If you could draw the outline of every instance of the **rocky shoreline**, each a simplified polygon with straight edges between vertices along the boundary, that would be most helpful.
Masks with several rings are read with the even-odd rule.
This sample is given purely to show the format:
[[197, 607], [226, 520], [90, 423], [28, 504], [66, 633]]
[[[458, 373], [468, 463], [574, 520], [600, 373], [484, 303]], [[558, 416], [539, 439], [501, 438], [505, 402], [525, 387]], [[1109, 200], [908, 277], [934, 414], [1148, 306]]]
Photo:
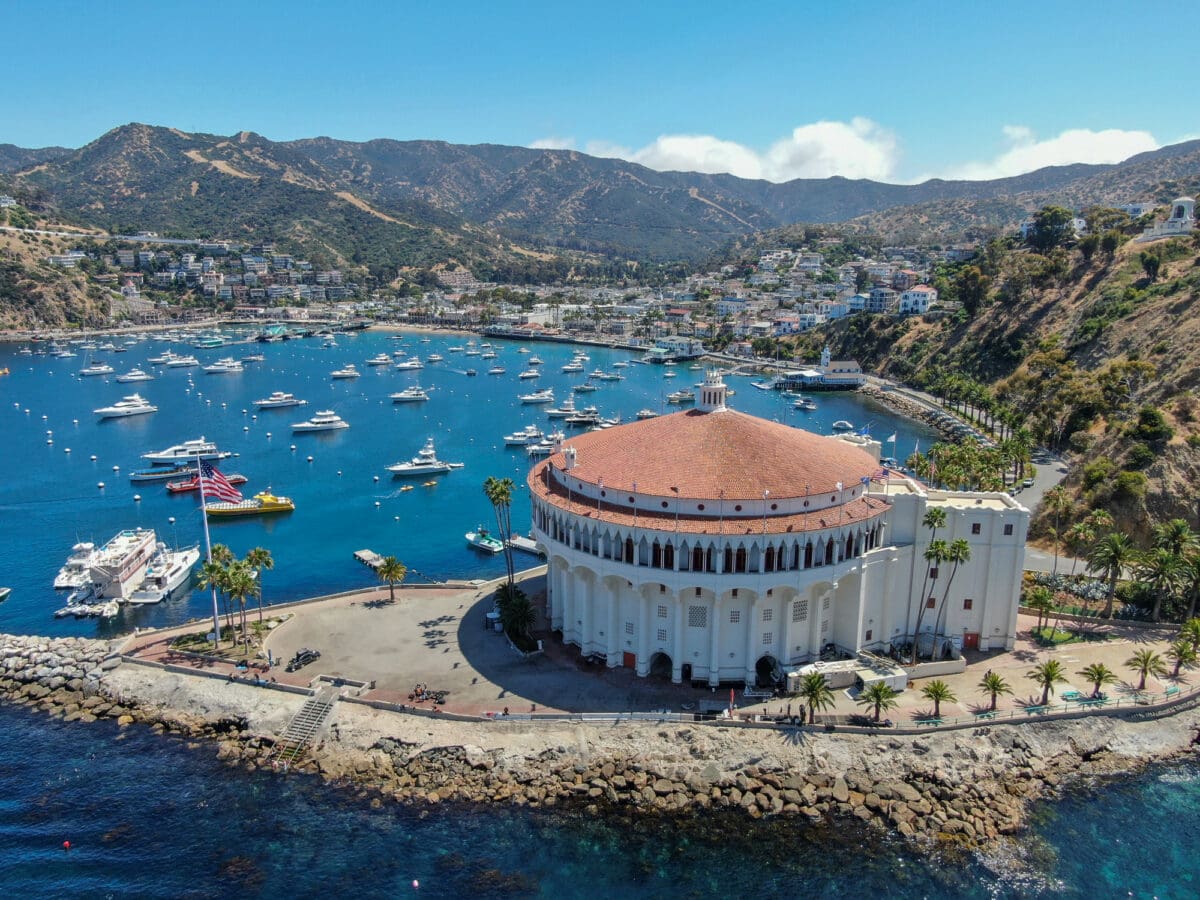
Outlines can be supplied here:
[[[775, 816], [818, 824], [855, 819], [880, 832], [895, 832], [926, 848], [987, 849], [1022, 827], [1031, 801], [1051, 796], [1068, 780], [1132, 772], [1147, 764], [1193, 756], [1200, 714], [1194, 706], [1165, 717], [1136, 720], [1101, 717], [903, 737], [806, 731], [782, 732], [677, 724], [479, 723], [445, 722], [340, 702], [327, 735], [294, 770], [371, 792], [376, 806], [389, 801], [429, 805], [451, 802], [580, 809], [589, 813], [676, 816], [724, 810], [756, 819]], [[219, 759], [248, 770], [271, 768], [276, 737], [305, 698], [271, 690], [126, 664], [108, 641], [0, 636], [0, 699], [72, 721], [114, 719], [121, 727], [141, 723], [158, 732], [215, 742]]]
[[947, 424], [944, 411], [936, 410], [894, 391], [885, 391], [872, 385], [867, 385], [859, 388], [857, 392], [886, 407], [910, 419], [920, 421], [935, 429], [948, 441], [958, 441], [962, 438]]

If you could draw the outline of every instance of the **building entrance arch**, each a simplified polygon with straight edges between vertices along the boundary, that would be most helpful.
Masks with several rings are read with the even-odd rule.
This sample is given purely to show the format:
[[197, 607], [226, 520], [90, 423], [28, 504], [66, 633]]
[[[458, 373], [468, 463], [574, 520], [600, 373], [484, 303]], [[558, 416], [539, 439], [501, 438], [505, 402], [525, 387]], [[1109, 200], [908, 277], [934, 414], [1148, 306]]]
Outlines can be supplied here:
[[673, 666], [671, 658], [665, 653], [660, 651], [654, 653], [650, 659], [648, 676], [664, 677], [670, 681], [673, 673]]
[[783, 667], [775, 657], [770, 655], [764, 655], [758, 659], [755, 669], [756, 673], [756, 683], [758, 687], [767, 688], [772, 688], [782, 684], [785, 678]]

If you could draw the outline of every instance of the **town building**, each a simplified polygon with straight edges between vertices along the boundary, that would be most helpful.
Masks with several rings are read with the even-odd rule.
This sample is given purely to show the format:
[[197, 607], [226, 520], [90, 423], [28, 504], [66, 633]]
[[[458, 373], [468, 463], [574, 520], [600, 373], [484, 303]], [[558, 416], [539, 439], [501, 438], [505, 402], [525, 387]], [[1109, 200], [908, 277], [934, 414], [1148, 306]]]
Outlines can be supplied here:
[[[636, 673], [669, 675], [673, 682], [753, 683], [764, 667], [794, 667], [817, 659], [832, 648], [847, 654], [887, 651], [915, 640], [920, 605], [926, 604], [917, 644], [939, 659], [959, 649], [1011, 649], [1014, 645], [1029, 512], [1007, 494], [932, 490], [908, 478], [889, 477], [879, 466], [880, 444], [864, 437], [828, 438], [728, 409], [726, 387], [715, 371], [706, 377], [695, 409], [579, 435], [530, 470], [527, 480], [532, 505], [533, 537], [547, 559], [547, 615], [564, 642]], [[931, 539], [967, 541], [972, 557], [958, 566], [927, 571], [924, 553]], [[946, 526], [933, 536], [922, 521], [930, 507], [946, 511]]]
[[1171, 215], [1165, 220], [1152, 223], [1137, 240], [1141, 242], [1189, 234], [1193, 231], [1195, 224], [1195, 216], [1194, 212], [1195, 200], [1186, 196], [1175, 199], [1171, 205]]

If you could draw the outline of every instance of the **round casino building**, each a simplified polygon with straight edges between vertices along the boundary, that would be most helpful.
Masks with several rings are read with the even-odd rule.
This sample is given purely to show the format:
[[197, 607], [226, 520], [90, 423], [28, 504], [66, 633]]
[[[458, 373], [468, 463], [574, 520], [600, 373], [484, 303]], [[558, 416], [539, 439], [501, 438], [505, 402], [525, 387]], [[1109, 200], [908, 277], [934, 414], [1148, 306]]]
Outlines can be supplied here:
[[[716, 373], [708, 374], [695, 409], [576, 436], [529, 471], [534, 537], [547, 559], [547, 615], [565, 642], [643, 675], [668, 674], [674, 682], [753, 683], [764, 666], [789, 668], [815, 660], [831, 645], [843, 653], [886, 652], [918, 635], [921, 648], [1009, 649], [1013, 646], [1029, 513], [1008, 494], [938, 491], [896, 474], [880, 481], [879, 444], [857, 436], [824, 437], [726, 408], [726, 388]], [[944, 541], [967, 540], [972, 556], [954, 571], [925, 570], [931, 530], [922, 524], [928, 508], [943, 508], [947, 523], [933, 536]]]

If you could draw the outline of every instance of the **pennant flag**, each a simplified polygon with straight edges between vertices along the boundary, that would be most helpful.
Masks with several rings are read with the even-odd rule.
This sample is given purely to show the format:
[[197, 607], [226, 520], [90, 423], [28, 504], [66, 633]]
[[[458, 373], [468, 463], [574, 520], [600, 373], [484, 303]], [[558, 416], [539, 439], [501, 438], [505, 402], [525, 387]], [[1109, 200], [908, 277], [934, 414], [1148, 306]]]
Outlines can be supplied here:
[[894, 433], [887, 438], [886, 438], [885, 442], [894, 443], [897, 441], [897, 433]]
[[200, 468], [200, 480], [204, 498], [215, 498], [226, 502], [235, 503], [243, 500], [243, 496], [208, 460], [201, 460], [199, 464]]

